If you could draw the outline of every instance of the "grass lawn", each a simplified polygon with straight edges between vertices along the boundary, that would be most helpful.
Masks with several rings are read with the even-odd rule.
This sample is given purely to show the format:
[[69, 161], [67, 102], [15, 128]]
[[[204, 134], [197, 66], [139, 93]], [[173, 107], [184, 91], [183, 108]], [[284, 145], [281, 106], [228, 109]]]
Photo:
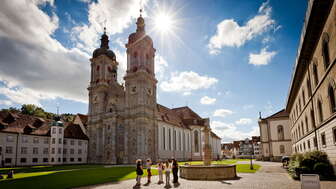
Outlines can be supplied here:
[[[8, 180], [6, 179], [0, 180], [0, 189], [7, 188], [14, 189], [18, 188], [51, 189], [57, 189], [70, 188], [112, 182], [116, 183], [121, 180], [132, 179], [136, 178], [135, 167], [105, 167], [102, 165], [63, 165], [61, 166], [45, 166], [23, 167], [14, 168], [14, 179]], [[240, 160], [232, 159], [234, 160], [213, 161], [212, 164], [235, 164], [238, 173], [255, 173], [260, 167], [260, 165], [254, 164], [254, 169], [250, 170], [250, 164], [240, 164]], [[10, 168], [0, 168], [0, 174], [5, 175]], [[204, 163], [201, 161], [188, 162], [193, 165], [199, 165]], [[157, 170], [153, 169], [151, 174], [158, 175]], [[187, 162], [180, 162], [178, 163], [182, 165]], [[146, 170], [145, 175], [146, 177]]]
[[[86, 165], [80, 166], [57, 166], [42, 168], [23, 168], [15, 170], [14, 179], [9, 180], [5, 179], [0, 181], [0, 188], [7, 188], [14, 189], [18, 188], [51, 189], [57, 189], [77, 187], [103, 183], [110, 182], [115, 182], [128, 179], [132, 179], [136, 177], [135, 171], [135, 167], [110, 167], [106, 168], [102, 166], [92, 165]], [[152, 172], [153, 175], [157, 175], [157, 170], [153, 169]], [[48, 170], [50, 171], [41, 171], [41, 169]], [[2, 168], [1, 172], [5, 171]], [[146, 176], [146, 170], [145, 172], [144, 176]]]
[[[250, 169], [250, 164], [240, 164], [239, 161], [248, 161], [244, 159], [243, 160], [237, 159], [230, 159], [228, 160], [216, 161], [212, 161], [212, 164], [234, 164], [236, 165], [236, 169], [238, 173], [255, 173], [261, 166], [257, 164], [253, 164], [253, 170]], [[180, 165], [185, 165], [183, 164], [188, 163], [192, 165], [201, 165], [204, 163], [201, 161], [192, 161], [188, 162], [179, 162]]]

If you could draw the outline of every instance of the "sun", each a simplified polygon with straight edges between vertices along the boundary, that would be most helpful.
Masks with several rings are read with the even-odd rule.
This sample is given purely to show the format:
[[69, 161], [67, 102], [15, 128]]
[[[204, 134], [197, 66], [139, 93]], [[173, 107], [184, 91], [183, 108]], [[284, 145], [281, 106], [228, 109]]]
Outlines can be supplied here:
[[174, 22], [172, 16], [166, 13], [159, 13], [155, 18], [154, 23], [155, 21], [155, 29], [156, 29], [162, 33], [167, 33], [172, 32], [172, 31], [174, 27]]

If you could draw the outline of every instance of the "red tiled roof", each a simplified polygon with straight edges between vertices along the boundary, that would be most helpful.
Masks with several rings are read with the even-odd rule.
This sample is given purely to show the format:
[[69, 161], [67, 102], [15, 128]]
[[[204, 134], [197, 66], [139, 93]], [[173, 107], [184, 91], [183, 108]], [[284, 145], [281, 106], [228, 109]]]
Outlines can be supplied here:
[[89, 140], [87, 136], [86, 136], [82, 130], [79, 125], [72, 123], [68, 123], [64, 131], [64, 138], [71, 138], [76, 139]]
[[288, 112], [285, 111], [285, 109], [280, 110], [279, 112], [277, 112], [272, 115], [265, 118], [262, 118], [263, 120], [272, 118], [276, 118], [287, 117], [289, 116]]
[[[51, 124], [52, 120], [44, 119], [35, 116], [18, 113], [14, 113], [2, 111], [0, 111], [0, 132], [22, 133], [36, 135], [46, 136], [50, 136], [50, 132]], [[84, 134], [79, 125], [75, 125], [71, 123], [64, 123], [64, 137], [68, 138], [83, 139], [88, 140], [87, 136]]]
[[252, 136], [252, 142], [260, 142], [260, 136]]
[[[190, 129], [189, 125], [196, 125], [205, 126], [206, 122], [206, 119], [201, 118], [201, 117], [188, 107], [183, 107], [175, 108], [171, 109], [159, 104], [157, 104], [157, 108], [158, 112], [157, 117], [158, 120], [166, 122], [180, 127]], [[211, 136], [221, 139], [221, 138], [216, 135], [215, 133], [211, 132]]]
[[221, 143], [221, 148], [224, 149], [225, 149], [226, 146], [228, 150], [231, 150], [234, 146], [234, 144], [232, 143], [223, 143], [222, 145]]
[[186, 128], [188, 129], [189, 127], [183, 123], [183, 121], [175, 112], [168, 108], [162, 105], [158, 104], [157, 103], [157, 108], [158, 112], [157, 117], [158, 120], [172, 124], [179, 127]]
[[85, 127], [87, 128], [88, 116], [83, 114], [79, 114], [78, 112], [77, 116], [78, 115], [82, 122]]
[[174, 108], [171, 110], [175, 112], [183, 119], [202, 119], [202, 118], [187, 106], [184, 107]]

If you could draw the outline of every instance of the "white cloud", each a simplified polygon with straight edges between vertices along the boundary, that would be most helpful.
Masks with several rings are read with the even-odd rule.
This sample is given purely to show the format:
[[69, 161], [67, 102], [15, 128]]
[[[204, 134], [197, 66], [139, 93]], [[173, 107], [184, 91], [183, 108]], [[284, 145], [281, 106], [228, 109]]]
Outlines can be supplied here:
[[215, 78], [206, 76], [202, 76], [192, 71], [184, 71], [186, 72], [174, 73], [172, 74], [170, 79], [167, 81], [163, 81], [160, 86], [160, 87], [163, 91], [170, 92], [190, 92], [194, 90], [205, 89], [206, 89], [217, 83], [219, 81]]
[[201, 104], [209, 105], [215, 103], [216, 102], [216, 98], [212, 98], [207, 96], [205, 96], [201, 98], [200, 101]]
[[34, 104], [41, 107], [43, 106], [40, 103], [41, 100], [49, 99], [53, 99], [57, 96], [52, 96], [49, 94], [26, 88], [8, 88], [7, 86], [5, 87], [1, 87], [0, 90], [0, 94], [4, 95], [5, 96], [9, 99], [9, 101], [5, 101], [5, 103], [8, 103], [4, 105], [10, 105], [14, 103], [21, 104]]
[[276, 27], [275, 22], [271, 17], [271, 12], [272, 8], [268, 5], [268, 1], [263, 3], [259, 9], [258, 14], [249, 20], [248, 20], [246, 24], [241, 26], [233, 19], [226, 19], [220, 22], [217, 26], [216, 34], [210, 38], [208, 45], [209, 50], [210, 54], [216, 54], [220, 53], [221, 48], [225, 46], [235, 47], [239, 47], [244, 44], [248, 41], [265, 32], [272, 28]]
[[238, 120], [235, 122], [237, 125], [247, 125], [252, 123], [252, 119], [248, 118], [242, 118]]
[[233, 114], [233, 111], [232, 111], [228, 109], [218, 109], [214, 111], [213, 116], [218, 117], [225, 117], [229, 115]]
[[183, 96], [190, 96], [192, 94], [189, 90], [188, 92], [183, 92]]
[[278, 52], [272, 51], [267, 51], [267, 49], [266, 48], [262, 48], [260, 52], [256, 54], [252, 53], [249, 54], [249, 64], [252, 64], [256, 66], [267, 65], [269, 64], [271, 60], [277, 53]]
[[0, 100], [0, 105], [2, 105], [9, 106], [13, 104], [12, 101], [8, 100]]
[[251, 138], [251, 136], [258, 136], [260, 135], [259, 131], [259, 127], [253, 127], [248, 131], [239, 130], [236, 126], [235, 124], [222, 122], [223, 121], [211, 121], [210, 125], [212, 129], [212, 131], [216, 133], [218, 136], [222, 138], [222, 142], [231, 142], [234, 140], [243, 140], [246, 138]]
[[2, 94], [14, 103], [20, 103], [27, 102], [34, 103], [39, 105], [41, 99], [58, 97], [83, 102], [87, 102], [87, 92], [86, 88], [89, 81], [89, 57], [77, 48], [68, 49], [52, 37], [58, 26], [58, 17], [53, 11], [50, 16], [39, 9], [38, 5], [49, 2], [45, 1], [28, 1], [14, 0], [12, 1], [3, 1], [0, 7], [1, 16], [0, 19], [0, 80], [6, 84], [1, 90]]
[[107, 34], [111, 35], [125, 31], [123, 30], [129, 27], [132, 22], [139, 16], [140, 3], [145, 6], [148, 0], [99, 0], [96, 2], [92, 1], [89, 5], [88, 16], [89, 24], [82, 24], [77, 26], [72, 29], [73, 36], [77, 44], [77, 48], [79, 48], [89, 53], [90, 53], [97, 47], [100, 36], [102, 34], [104, 26], [107, 26]]
[[155, 57], [155, 70], [156, 78], [159, 80], [163, 79], [164, 76], [167, 68], [168, 67], [168, 63], [167, 62], [163, 57], [158, 54], [156, 54]]

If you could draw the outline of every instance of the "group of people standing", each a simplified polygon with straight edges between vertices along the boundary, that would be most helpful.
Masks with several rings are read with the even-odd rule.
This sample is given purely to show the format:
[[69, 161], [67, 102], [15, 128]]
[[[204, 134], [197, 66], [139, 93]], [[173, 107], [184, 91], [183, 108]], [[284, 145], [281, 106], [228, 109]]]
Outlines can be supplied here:
[[[158, 172], [159, 178], [158, 184], [162, 184], [164, 183], [163, 178], [163, 174], [165, 173], [166, 182], [166, 186], [169, 187], [170, 185], [170, 175], [172, 171], [173, 178], [173, 182], [174, 184], [178, 184], [178, 164], [176, 159], [169, 159], [166, 161], [159, 161], [157, 165]], [[152, 171], [151, 173], [152, 165], [152, 161], [149, 159], [146, 160], [145, 166], [144, 168], [143, 163], [141, 159], [136, 160], [136, 175], [137, 173], [136, 181], [136, 185], [134, 186], [141, 186], [141, 178], [144, 173], [143, 169], [146, 169], [147, 173], [147, 181], [146, 185], [149, 185], [151, 182]]]

